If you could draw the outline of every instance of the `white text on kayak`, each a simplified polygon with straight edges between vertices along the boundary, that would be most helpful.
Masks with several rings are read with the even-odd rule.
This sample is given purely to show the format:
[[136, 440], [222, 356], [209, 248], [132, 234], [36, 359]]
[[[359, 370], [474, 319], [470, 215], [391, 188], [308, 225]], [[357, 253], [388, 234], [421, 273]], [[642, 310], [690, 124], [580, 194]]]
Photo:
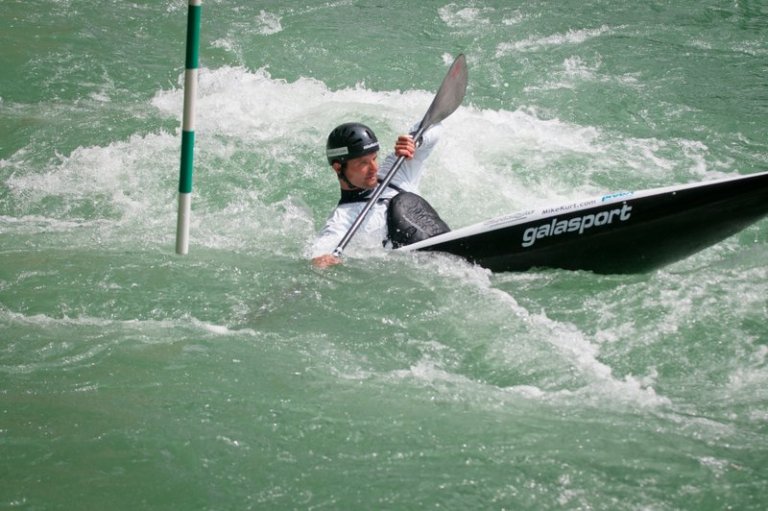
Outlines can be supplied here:
[[552, 219], [551, 222], [528, 228], [523, 233], [522, 247], [531, 247], [537, 240], [566, 233], [578, 232], [578, 234], [583, 234], [586, 230], [598, 227], [602, 227], [617, 222], [624, 222], [630, 219], [631, 215], [632, 206], [625, 204], [622, 207], [564, 220]]

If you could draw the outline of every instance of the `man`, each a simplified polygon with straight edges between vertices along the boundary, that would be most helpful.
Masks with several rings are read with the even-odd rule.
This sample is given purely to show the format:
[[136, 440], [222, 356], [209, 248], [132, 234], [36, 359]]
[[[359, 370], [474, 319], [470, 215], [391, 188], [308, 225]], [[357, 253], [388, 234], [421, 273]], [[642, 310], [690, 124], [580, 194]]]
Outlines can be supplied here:
[[329, 135], [326, 148], [326, 156], [339, 181], [341, 193], [341, 199], [312, 246], [312, 264], [320, 269], [340, 263], [341, 259], [333, 255], [333, 251], [352, 225], [376, 187], [380, 178], [384, 177], [399, 156], [407, 158], [380, 198], [370, 211], [356, 234], [356, 238], [363, 238], [363, 243], [383, 245], [391, 236], [393, 211], [400, 210], [401, 206], [390, 211], [388, 220], [388, 210], [394, 197], [400, 195], [405, 200], [401, 202], [409, 207], [416, 201], [420, 214], [425, 210], [435, 217], [429, 219], [427, 229], [431, 236], [448, 228], [426, 202], [414, 195], [417, 191], [423, 170], [423, 163], [430, 154], [438, 140], [441, 129], [439, 124], [432, 127], [424, 133], [417, 152], [415, 140], [409, 135], [400, 135], [395, 143], [394, 152], [388, 156], [380, 169], [378, 161], [379, 142], [370, 127], [358, 123], [345, 123], [334, 129]]

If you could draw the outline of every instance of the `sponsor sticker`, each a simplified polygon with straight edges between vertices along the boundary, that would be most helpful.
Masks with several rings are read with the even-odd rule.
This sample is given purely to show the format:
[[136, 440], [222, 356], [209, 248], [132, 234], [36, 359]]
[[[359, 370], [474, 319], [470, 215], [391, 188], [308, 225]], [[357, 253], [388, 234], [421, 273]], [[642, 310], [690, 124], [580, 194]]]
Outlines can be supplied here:
[[333, 149], [327, 149], [326, 153], [327, 157], [334, 157], [341, 156], [349, 154], [348, 148], [345, 146], [346, 147], [342, 147]]
[[622, 191], [624, 192], [619, 192], [613, 193], [606, 195], [601, 198], [601, 202], [604, 202], [620, 198], [629, 196], [633, 194], [633, 192], [627, 191]]

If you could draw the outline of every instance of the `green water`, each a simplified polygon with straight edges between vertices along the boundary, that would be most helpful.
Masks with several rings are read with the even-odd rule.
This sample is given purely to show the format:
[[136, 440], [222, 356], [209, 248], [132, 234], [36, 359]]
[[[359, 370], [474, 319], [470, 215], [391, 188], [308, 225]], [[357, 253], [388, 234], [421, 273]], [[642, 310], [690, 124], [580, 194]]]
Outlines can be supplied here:
[[444, 138], [431, 157], [421, 190], [451, 226], [458, 227], [514, 211], [609, 192], [685, 183], [768, 170], [768, 4], [759, 1], [613, 2], [284, 1], [204, 0], [190, 255], [174, 255], [186, 6], [185, 1], [0, 0], [0, 509], [208, 509], [440, 509], [763, 510], [768, 504], [768, 224], [765, 220], [686, 260], [650, 274], [617, 276], [550, 270], [495, 275], [445, 255], [372, 253], [322, 273], [305, 262], [308, 245], [337, 199], [337, 184], [324, 162], [323, 141], [334, 125], [355, 118], [371, 124], [383, 141], [392, 139], [422, 116], [454, 55], [466, 52], [471, 80], [465, 104], [445, 122]]

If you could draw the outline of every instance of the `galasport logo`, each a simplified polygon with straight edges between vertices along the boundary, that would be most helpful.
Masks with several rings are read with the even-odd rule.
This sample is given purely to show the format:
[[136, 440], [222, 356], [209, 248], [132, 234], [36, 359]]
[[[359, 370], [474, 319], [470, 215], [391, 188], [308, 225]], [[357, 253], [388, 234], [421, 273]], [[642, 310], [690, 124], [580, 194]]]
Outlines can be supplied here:
[[563, 234], [576, 232], [581, 235], [587, 230], [601, 227], [609, 225], [615, 222], [624, 222], [630, 219], [631, 215], [632, 207], [626, 204], [620, 208], [616, 208], [565, 220], [559, 220], [555, 218], [550, 222], [526, 229], [523, 233], [522, 246], [527, 247], [534, 245], [537, 240], [553, 236], [557, 236]]

